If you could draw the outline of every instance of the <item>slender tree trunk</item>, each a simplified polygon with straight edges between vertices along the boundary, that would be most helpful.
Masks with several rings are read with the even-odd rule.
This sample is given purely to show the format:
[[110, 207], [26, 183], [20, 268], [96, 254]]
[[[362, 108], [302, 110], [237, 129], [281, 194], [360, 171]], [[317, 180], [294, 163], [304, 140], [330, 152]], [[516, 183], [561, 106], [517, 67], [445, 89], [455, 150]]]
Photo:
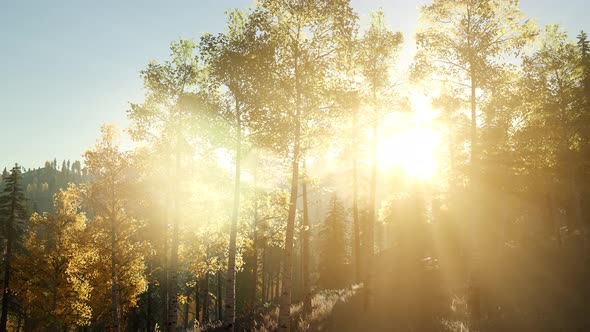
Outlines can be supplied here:
[[[148, 278], [148, 284], [146, 296], [147, 297], [146, 320], [146, 331], [148, 332], [152, 332], [152, 327], [153, 329], [152, 322], [152, 297], [153, 285], [152, 287], [151, 276], [149, 280]], [[148, 268], [149, 270], [150, 272], [151, 270], [151, 262]]]
[[205, 273], [204, 281], [203, 300], [203, 322], [207, 324], [210, 320], [209, 313], [209, 297], [210, 299], [209, 292], [209, 272]]
[[[7, 319], [9, 307], [9, 299], [11, 294], [9, 285], [9, 281], [11, 273], [12, 250], [13, 240], [15, 235], [13, 230], [14, 226], [16, 211], [16, 202], [14, 198], [12, 200], [11, 213], [8, 219], [7, 230], [8, 228], [8, 233], [5, 252], [4, 263], [4, 274], [2, 304], [2, 310], [0, 318], [0, 332], [7, 332]], [[13, 197], [16, 197], [16, 190], [17, 184], [15, 180], [13, 192]]]
[[275, 300], [279, 301], [281, 300], [280, 293], [281, 286], [280, 277], [280, 266], [276, 271], [276, 279], [274, 285], [275, 287], [274, 292], [274, 296]]
[[226, 318], [224, 323], [227, 330], [234, 331], [235, 319], [235, 301], [236, 291], [235, 287], [236, 277], [237, 227], [239, 215], [240, 197], [240, 179], [241, 171], [240, 167], [241, 163], [241, 117], [238, 99], [235, 102], [236, 124], [237, 135], [236, 138], [236, 151], [234, 189], [234, 200], [233, 204], [228, 257], [228, 267], [226, 283]]
[[217, 310], [217, 320], [222, 321], [223, 321], [223, 301], [222, 286], [222, 282], [223, 280], [221, 271], [218, 270], [217, 273], [217, 284], [216, 282], [217, 290], [216, 302]]
[[168, 295], [168, 299], [169, 303], [167, 324], [169, 332], [175, 332], [177, 327], [178, 313], [178, 298], [177, 294], [178, 284], [177, 263], [178, 259], [178, 234], [179, 230], [177, 221], [174, 221], [173, 232], [171, 257], [168, 281], [169, 279]]
[[112, 312], [112, 317], [113, 331], [118, 332], [120, 331], [119, 321], [118, 306], [119, 306], [117, 294], [117, 285], [118, 287], [116, 271], [117, 273], [117, 264], [115, 255], [116, 253], [116, 240], [115, 220], [111, 219], [112, 226], [111, 231], [111, 290]]
[[268, 289], [267, 284], [268, 286], [267, 258], [267, 247], [266, 240], [264, 241], [262, 251], [263, 249], [262, 256], [262, 301], [263, 303], [267, 301], [268, 297]]
[[200, 301], [200, 295], [199, 282], [198, 277], [195, 282], [195, 315], [194, 319], [199, 322], [201, 321], [200, 312], [201, 314]]
[[[286, 233], [284, 255], [282, 266], [282, 290], [279, 315], [279, 330], [285, 332], [290, 331], [290, 311], [292, 291], [292, 271], [293, 257], [294, 235], [294, 227], [296, 211], [298, 185], [299, 143], [299, 128], [296, 133], [294, 153], [292, 165], [292, 175], [289, 212]], [[300, 127], [298, 120], [297, 127]]]
[[190, 302], [189, 304], [190, 294], [190, 290], [187, 290], [186, 293], [187, 298], [184, 304], [183, 326], [183, 331], [186, 331], [188, 328], [188, 320], [190, 308]]
[[[251, 298], [251, 302], [252, 308], [255, 308], [257, 304], [258, 276], [258, 263], [259, 265], [258, 256], [258, 234], [257, 230], [258, 216], [258, 207], [257, 194], [255, 194], [254, 203], [253, 231], [253, 263], [252, 275], [253, 281]], [[254, 187], [256, 193], [256, 187], [257, 183], [256, 178], [256, 169], [254, 175]]]
[[282, 290], [279, 313], [279, 332], [290, 332], [290, 316], [292, 289], [292, 274], [293, 256], [294, 232], [298, 193], [299, 162], [301, 127], [301, 89], [299, 79], [299, 67], [298, 63], [299, 59], [298, 49], [296, 47], [294, 56], [295, 64], [294, 68], [296, 91], [295, 118], [295, 125], [293, 155], [292, 164], [291, 187], [288, 217], [285, 239], [285, 243], [284, 258], [282, 264]]
[[0, 331], [5, 332], [7, 327], [7, 321], [8, 309], [10, 293], [9, 284], [9, 280], [11, 272], [11, 264], [10, 264], [12, 253], [11, 255], [12, 249], [12, 240], [9, 238], [7, 241], [5, 258], [4, 271], [3, 293], [2, 302], [2, 311], [0, 321]]
[[268, 292], [269, 296], [269, 300], [274, 301], [275, 297], [274, 288], [275, 283], [274, 276], [274, 271], [270, 271], [272, 272], [269, 272], [269, 287]]
[[356, 110], [353, 119], [353, 129], [355, 132], [353, 142], [353, 195], [352, 200], [354, 239], [355, 280], [356, 283], [360, 283], [362, 279], [361, 258], [361, 241], [360, 224], [358, 206], [358, 185], [357, 162], [357, 158], [356, 151], [358, 142], [356, 138], [357, 132], [356, 134], [357, 121]]
[[470, 208], [471, 212], [472, 234], [473, 243], [472, 252], [472, 264], [469, 289], [469, 300], [468, 305], [470, 309], [471, 319], [471, 327], [478, 330], [481, 319], [481, 305], [479, 261], [480, 261], [480, 231], [478, 206], [475, 203], [479, 201], [478, 194], [477, 158], [477, 120], [476, 97], [476, 73], [473, 59], [470, 64], [471, 93], [470, 97], [471, 115], [470, 137], [471, 141], [470, 168], [470, 183], [471, 195], [473, 202]]
[[372, 132], [373, 139], [372, 146], [372, 162], [370, 183], [369, 196], [369, 215], [367, 221], [367, 225], [366, 229], [367, 233], [365, 237], [367, 241], [365, 245], [366, 257], [366, 274], [364, 298], [364, 308], [366, 310], [372, 306], [373, 299], [374, 277], [373, 267], [374, 245], [374, 228], [376, 216], [376, 202], [377, 156], [378, 132], [378, 128], [379, 118], [376, 103], [376, 92], [374, 87], [373, 90], [373, 101], [375, 109]]
[[[161, 310], [162, 328], [166, 329], [168, 325], [169, 297], [169, 284], [168, 247], [169, 239], [168, 222], [167, 218], [169, 214], [167, 211], [165, 217], [163, 214], [162, 219], [164, 220], [162, 232], [164, 234], [163, 239], [162, 272], [161, 270], [161, 287], [160, 291], [161, 299]], [[166, 197], [166, 209], [169, 209], [170, 203], [170, 195], [171, 191], [169, 187]]]
[[16, 332], [20, 332], [20, 331], [22, 327], [23, 315], [23, 311], [21, 308], [18, 313], [18, 317], [17, 324]]
[[310, 271], [310, 227], [308, 206], [307, 183], [308, 182], [307, 175], [307, 171], [305, 158], [303, 158], [303, 171], [302, 190], [303, 210], [302, 245], [302, 272], [304, 313], [308, 313], [311, 312], [311, 294]]
[[180, 216], [180, 206], [179, 202], [180, 198], [180, 194], [178, 188], [181, 171], [180, 170], [180, 157], [181, 159], [179, 148], [181, 139], [180, 138], [180, 133], [177, 133], [176, 141], [175, 162], [175, 182], [177, 187], [174, 193], [172, 194], [174, 198], [173, 227], [172, 231], [171, 254], [169, 272], [169, 292], [168, 297], [169, 303], [167, 329], [168, 332], [176, 332], [178, 321], [178, 257], [179, 240]]

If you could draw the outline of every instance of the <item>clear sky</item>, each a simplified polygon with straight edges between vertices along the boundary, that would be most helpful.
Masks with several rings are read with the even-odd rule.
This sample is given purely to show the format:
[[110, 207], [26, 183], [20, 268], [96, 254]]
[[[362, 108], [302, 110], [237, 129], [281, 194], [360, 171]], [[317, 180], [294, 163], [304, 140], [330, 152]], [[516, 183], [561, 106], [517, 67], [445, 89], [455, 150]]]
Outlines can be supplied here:
[[[31, 168], [42, 166], [45, 160], [80, 159], [84, 151], [96, 141], [101, 123], [116, 123], [122, 130], [127, 124], [125, 112], [129, 102], [141, 102], [143, 92], [139, 72], [151, 59], [164, 60], [169, 53], [168, 43], [179, 38], [198, 38], [203, 32], [220, 33], [225, 27], [225, 10], [229, 8], [242, 8], [252, 4], [253, 0], [108, 0], [102, 1], [80, 0], [18, 0], [0, 0], [0, 167], [11, 165], [15, 162]], [[538, 24], [561, 23], [574, 36], [581, 30], [590, 31], [590, 24], [586, 17], [588, 0], [521, 0], [521, 8], [527, 16], [536, 17]], [[389, 0], [352, 0], [353, 6], [365, 21], [368, 11], [382, 7], [393, 29], [404, 33], [407, 43], [406, 50], [411, 50], [412, 34], [416, 26], [418, 6], [429, 1]]]

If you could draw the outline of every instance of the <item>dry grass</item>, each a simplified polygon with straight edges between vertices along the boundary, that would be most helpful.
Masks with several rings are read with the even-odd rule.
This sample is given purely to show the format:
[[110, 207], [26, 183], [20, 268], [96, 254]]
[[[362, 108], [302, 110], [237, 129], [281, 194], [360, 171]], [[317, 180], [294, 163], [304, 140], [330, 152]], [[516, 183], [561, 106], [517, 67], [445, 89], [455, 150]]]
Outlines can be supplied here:
[[[303, 303], [293, 304], [291, 308], [291, 322], [293, 331], [320, 331], [331, 315], [336, 304], [346, 302], [354, 296], [363, 285], [352, 285], [351, 287], [339, 290], [323, 290], [316, 294], [312, 299], [312, 307], [310, 313], [303, 313]], [[254, 331], [259, 332], [270, 332], [278, 330], [278, 322], [279, 308], [276, 307], [261, 316], [255, 323]]]

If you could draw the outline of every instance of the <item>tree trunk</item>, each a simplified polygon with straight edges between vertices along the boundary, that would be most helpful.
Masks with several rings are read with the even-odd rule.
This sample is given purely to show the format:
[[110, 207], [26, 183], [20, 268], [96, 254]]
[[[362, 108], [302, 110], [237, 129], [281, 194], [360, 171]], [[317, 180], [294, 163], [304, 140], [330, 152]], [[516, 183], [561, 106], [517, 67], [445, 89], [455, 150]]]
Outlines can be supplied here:
[[16, 332], [20, 332], [22, 325], [23, 316], [23, 312], [21, 308], [18, 313], [18, 318], [17, 323]]
[[[151, 276], [149, 280], [148, 278], [148, 284], [146, 296], [147, 297], [146, 322], [146, 331], [148, 332], [152, 332], [152, 297], [153, 285], [152, 287]], [[151, 262], [148, 268], [149, 270], [150, 272], [151, 270]]]
[[472, 236], [473, 242], [471, 263], [472, 265], [469, 286], [468, 304], [471, 317], [471, 327], [478, 330], [481, 319], [481, 303], [479, 267], [480, 253], [480, 225], [477, 224], [478, 220], [478, 206], [476, 205], [478, 201], [477, 178], [477, 168], [476, 164], [477, 160], [477, 121], [476, 98], [476, 73], [473, 59], [470, 64], [471, 93], [470, 98], [471, 118], [470, 135], [471, 143], [470, 166], [470, 184], [472, 203], [470, 208], [471, 212]]
[[279, 268], [276, 269], [276, 277], [274, 285], [274, 297], [275, 301], [280, 301], [281, 299], [280, 291], [281, 287], [280, 278], [280, 265]]
[[183, 331], [186, 331], [188, 328], [188, 319], [190, 307], [189, 298], [190, 300], [190, 291], [188, 290], [187, 289], [186, 294], [187, 298], [184, 304], [183, 327]]
[[[166, 213], [166, 216], [162, 215], [162, 220], [166, 220], [162, 223], [163, 229], [162, 228], [163, 240], [162, 268], [160, 276], [161, 279], [160, 282], [161, 310], [162, 328], [166, 329], [168, 325], [169, 297], [169, 288], [168, 249], [169, 235], [167, 217], [168, 213]], [[167, 209], [170, 205], [170, 190], [169, 188], [166, 197], [166, 203]]]
[[198, 321], [199, 322], [201, 321], [200, 314], [201, 310], [200, 305], [200, 295], [199, 282], [198, 277], [195, 282], [195, 313], [194, 320]]
[[238, 100], [236, 99], [235, 103], [236, 121], [236, 126], [237, 134], [235, 147], [236, 151], [234, 189], [234, 196], [230, 235], [228, 261], [228, 267], [226, 281], [226, 311], [224, 324], [227, 330], [234, 331], [235, 319], [235, 301], [236, 291], [235, 287], [236, 277], [237, 227], [239, 215], [240, 197], [240, 179], [241, 171], [240, 167], [241, 163], [241, 117]]
[[[8, 233], [5, 252], [4, 263], [4, 274], [2, 304], [2, 310], [0, 318], [0, 332], [7, 332], [7, 320], [10, 294], [9, 281], [11, 273], [12, 247], [13, 239], [15, 235], [13, 230], [14, 226], [16, 211], [16, 202], [14, 197], [12, 201], [11, 213], [8, 219], [7, 230], [8, 228]], [[13, 192], [13, 195], [16, 196], [16, 188], [17, 184], [15, 180]]]
[[9, 286], [9, 282], [11, 267], [10, 262], [11, 250], [12, 244], [10, 238], [7, 242], [5, 258], [4, 271], [3, 293], [2, 302], [2, 311], [0, 321], [0, 331], [6, 332], [7, 324], [7, 320], [9, 300], [10, 293]]
[[310, 227], [308, 206], [307, 183], [308, 182], [306, 164], [305, 158], [303, 158], [303, 171], [302, 190], [303, 210], [302, 245], [302, 276], [304, 313], [308, 313], [311, 312], [311, 294], [310, 271], [310, 236], [311, 232]]
[[262, 262], [262, 303], [267, 302], [268, 296], [268, 286], [267, 288], [268, 282], [267, 261], [267, 249], [266, 251], [267, 246], [266, 241], [263, 243]]
[[282, 290], [279, 313], [279, 332], [290, 332], [290, 313], [292, 289], [293, 241], [294, 243], [294, 230], [297, 204], [298, 192], [299, 162], [301, 127], [301, 89], [299, 80], [298, 55], [298, 50], [296, 47], [294, 59], [295, 61], [294, 70], [296, 90], [295, 121], [294, 143], [292, 161], [291, 189], [290, 196], [288, 217], [285, 240], [284, 258], [282, 264]]
[[111, 293], [112, 317], [113, 331], [118, 332], [120, 331], [118, 309], [117, 286], [117, 274], [116, 276], [117, 268], [117, 264], [115, 255], [116, 253], [116, 239], [115, 220], [111, 219], [112, 226], [111, 233]]
[[[366, 250], [366, 273], [364, 299], [364, 308], [366, 310], [372, 306], [374, 281], [373, 270], [374, 242], [374, 228], [376, 216], [376, 189], [377, 167], [377, 154], [378, 126], [379, 120], [378, 111], [375, 106], [375, 117], [373, 121], [372, 136], [373, 136], [372, 149], [372, 162], [370, 184], [368, 209], [369, 207], [369, 214], [367, 219], [365, 252]], [[373, 87], [373, 99], [374, 105], [376, 105], [376, 92]]]
[[221, 271], [217, 271], [217, 284], [216, 282], [217, 290], [216, 302], [217, 310], [217, 320], [222, 321], [223, 321], [223, 306], [222, 285], [222, 280], [223, 280], [222, 276]]
[[210, 320], [209, 313], [209, 272], [205, 273], [204, 282], [204, 286], [203, 295], [204, 293], [203, 302], [203, 322], [207, 324]]
[[253, 228], [253, 245], [252, 243], [253, 257], [252, 282], [251, 305], [253, 309], [257, 306], [258, 271], [258, 234], [257, 229], [258, 225], [258, 208], [257, 173], [257, 169], [258, 165], [255, 165], [254, 174], [254, 192], [255, 190], [254, 199], [254, 205]]
[[[178, 286], [178, 258], [180, 218], [179, 194], [178, 187], [176, 190], [173, 194], [174, 200], [174, 208], [171, 250], [171, 254], [169, 272], [169, 277], [168, 298], [169, 302], [167, 328], [167, 332], [176, 332], [178, 316], [178, 298], [177, 294]], [[181, 172], [180, 169], [180, 152], [178, 151], [180, 144], [180, 133], [177, 133], [176, 143], [175, 164], [175, 182], [178, 186]]]
[[[358, 208], [358, 181], [356, 152], [358, 141], [357, 143], [356, 137], [357, 133], [355, 132], [353, 143], [353, 195], [352, 200], [354, 239], [354, 254], [355, 276], [355, 282], [360, 283], [362, 279], [361, 258], [361, 243], [360, 224]], [[355, 112], [353, 122], [353, 130], [356, 130], [357, 125], [357, 121], [356, 110]]]

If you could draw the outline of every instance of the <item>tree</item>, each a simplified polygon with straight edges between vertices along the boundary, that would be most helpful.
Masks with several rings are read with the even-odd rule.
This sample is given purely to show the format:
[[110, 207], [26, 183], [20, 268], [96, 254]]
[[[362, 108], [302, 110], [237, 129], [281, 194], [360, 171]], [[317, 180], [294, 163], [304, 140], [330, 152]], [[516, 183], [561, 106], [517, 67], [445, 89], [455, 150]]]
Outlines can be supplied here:
[[[435, 80], [461, 87], [466, 92], [470, 111], [470, 183], [473, 190], [476, 182], [475, 177], [477, 168], [478, 152], [477, 135], [478, 91], [489, 89], [496, 84], [505, 55], [517, 55], [528, 40], [536, 34], [534, 24], [529, 20], [523, 22], [523, 14], [518, 10], [518, 0], [505, 1], [495, 0], [462, 0], [458, 1], [436, 0], [431, 4], [423, 6], [420, 11], [423, 24], [416, 36], [418, 49], [415, 60], [414, 74], [418, 77], [429, 74]], [[479, 324], [479, 293], [477, 283], [477, 274], [474, 269], [472, 273], [472, 287], [473, 293], [470, 305], [474, 325]], [[475, 206], [472, 206], [472, 221], [477, 220]], [[477, 261], [477, 252], [473, 252], [473, 260]], [[474, 232], [478, 229], [473, 225]]]
[[[164, 184], [164, 195], [170, 202], [172, 212], [167, 217], [171, 226], [171, 239], [169, 239], [168, 227], [164, 227], [163, 245], [161, 255], [163, 262], [162, 282], [165, 301], [162, 314], [167, 331], [175, 331], [177, 326], [178, 306], [177, 296], [178, 278], [177, 269], [182, 195], [180, 191], [171, 189], [181, 187], [181, 173], [194, 153], [192, 145], [198, 138], [194, 133], [199, 131], [199, 116], [206, 103], [200, 93], [194, 91], [201, 73], [198, 64], [198, 59], [193, 53], [196, 46], [190, 39], [171, 43], [171, 61], [166, 61], [162, 64], [153, 61], [141, 72], [147, 92], [144, 104], [131, 104], [128, 116], [132, 123], [130, 130], [133, 140], [148, 144], [151, 149], [151, 162], [166, 180]], [[170, 257], [168, 260], [168, 248], [170, 248]]]
[[233, 331], [235, 323], [236, 283], [236, 248], [240, 203], [240, 181], [244, 139], [248, 134], [248, 120], [253, 109], [256, 105], [256, 93], [260, 90], [255, 86], [265, 72], [264, 64], [267, 59], [271, 59], [272, 49], [268, 47], [267, 35], [260, 32], [259, 25], [264, 23], [264, 18], [258, 11], [247, 15], [243, 12], [236, 10], [228, 13], [229, 28], [227, 34], [221, 34], [216, 37], [207, 34], [201, 38], [201, 54], [208, 69], [210, 84], [221, 90], [225, 89], [227, 93], [222, 96], [220, 115], [230, 125], [234, 142], [233, 148], [235, 155], [234, 196], [231, 219], [229, 247], [228, 270], [226, 280], [225, 324], [228, 330]]
[[356, 18], [348, 2], [343, 0], [333, 1], [264, 1], [258, 2], [258, 10], [271, 17], [270, 34], [276, 49], [275, 66], [273, 72], [273, 78], [276, 86], [281, 90], [285, 103], [278, 109], [273, 109], [272, 119], [276, 126], [281, 124], [281, 134], [274, 130], [275, 136], [284, 135], [291, 160], [290, 206], [285, 237], [285, 247], [282, 271], [282, 289], [279, 319], [279, 330], [290, 331], [290, 312], [292, 288], [293, 243], [295, 223], [302, 135], [306, 130], [306, 119], [312, 118], [312, 113], [321, 110], [319, 94], [334, 64], [333, 60], [352, 29]]
[[583, 70], [580, 65], [581, 61], [581, 55], [574, 44], [569, 41], [566, 33], [557, 26], [552, 25], [545, 28], [541, 48], [531, 55], [524, 58], [523, 63], [522, 98], [527, 101], [523, 103], [529, 134], [533, 129], [545, 142], [543, 150], [534, 145], [522, 146], [526, 149], [536, 149], [539, 157], [544, 158], [535, 164], [543, 168], [550, 166], [542, 180], [554, 182], [551, 187], [563, 183], [562, 192], [567, 193], [569, 205], [566, 209], [571, 217], [571, 227], [581, 227], [582, 219], [581, 202], [579, 184], [582, 173], [583, 157], [580, 150], [584, 140], [584, 100], [580, 96], [583, 89]]
[[31, 218], [24, 242], [25, 253], [18, 255], [16, 268], [20, 279], [17, 283], [20, 296], [23, 298], [24, 305], [34, 321], [39, 321], [44, 329], [59, 330], [66, 330], [72, 327], [89, 325], [93, 313], [89, 304], [91, 292], [90, 277], [92, 272], [89, 268], [97, 258], [95, 249], [90, 244], [85, 232], [87, 221], [85, 214], [81, 211], [84, 194], [83, 190], [72, 184], [66, 189], [55, 194], [55, 213], [34, 214]]
[[[391, 76], [393, 63], [403, 40], [401, 32], [394, 33], [386, 26], [383, 11], [373, 12], [370, 26], [359, 42], [359, 49], [358, 60], [361, 67], [361, 72], [367, 84], [366, 100], [371, 113], [370, 118], [370, 124], [372, 137], [371, 154], [371, 172], [368, 202], [369, 214], [368, 223], [365, 228], [366, 232], [364, 247], [366, 251], [365, 280], [365, 308], [369, 307], [373, 294], [373, 280], [372, 263], [374, 252], [374, 227], [376, 216], [377, 160], [378, 130], [386, 104], [391, 104], [392, 88]], [[358, 207], [356, 212], [358, 220]], [[356, 173], [356, 164], [354, 169]]]
[[320, 252], [320, 276], [319, 283], [321, 287], [329, 289], [338, 289], [346, 286], [345, 273], [343, 268], [348, 261], [346, 251], [347, 244], [346, 215], [345, 208], [334, 193], [330, 199], [329, 208], [319, 235], [321, 239]]
[[21, 185], [22, 180], [21, 173], [21, 169], [16, 163], [8, 176], [4, 178], [4, 189], [0, 198], [0, 214], [2, 225], [2, 234], [6, 241], [4, 252], [4, 272], [2, 294], [2, 310], [0, 318], [0, 332], [5, 332], [7, 329], [7, 322], [10, 300], [12, 292], [10, 288], [10, 280], [13, 272], [12, 267], [14, 251], [20, 243], [20, 240], [26, 218], [25, 197]]
[[418, 78], [429, 74], [434, 80], [455, 85], [468, 90], [471, 120], [471, 166], [477, 159], [477, 89], [486, 89], [494, 86], [499, 67], [505, 55], [517, 55], [525, 44], [536, 34], [535, 27], [531, 19], [523, 22], [523, 15], [518, 8], [518, 0], [503, 1], [495, 0], [462, 0], [458, 1], [436, 0], [432, 4], [423, 6], [421, 10], [421, 19], [424, 23], [416, 35], [418, 49], [415, 61], [414, 73]]
[[[94, 287], [93, 300], [101, 301], [93, 304], [110, 303], [110, 307], [113, 331], [118, 331], [122, 329], [120, 319], [127, 309], [136, 305], [137, 296], [146, 289], [145, 264], [146, 244], [140, 241], [138, 237], [143, 226], [141, 221], [137, 220], [127, 213], [130, 180], [133, 175], [129, 166], [129, 156], [125, 153], [121, 152], [116, 141], [114, 127], [104, 125], [102, 129], [102, 136], [93, 149], [86, 152], [85, 157], [85, 163], [93, 180], [88, 188], [88, 200], [94, 216], [89, 226], [89, 231], [93, 241], [96, 245], [99, 257], [96, 263], [96, 270], [101, 272], [94, 281]], [[104, 292], [104, 287], [99, 286], [110, 285], [110, 300], [108, 292]], [[109, 271], [109, 276], [104, 275], [105, 271]]]

